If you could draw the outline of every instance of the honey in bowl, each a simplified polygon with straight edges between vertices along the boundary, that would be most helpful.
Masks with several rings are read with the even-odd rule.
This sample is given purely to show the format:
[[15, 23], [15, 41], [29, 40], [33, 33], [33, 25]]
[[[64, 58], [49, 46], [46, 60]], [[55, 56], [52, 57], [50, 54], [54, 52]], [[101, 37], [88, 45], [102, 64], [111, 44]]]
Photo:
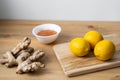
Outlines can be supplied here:
[[53, 30], [40, 30], [37, 34], [37, 35], [42, 36], [50, 36], [56, 34], [57, 32]]

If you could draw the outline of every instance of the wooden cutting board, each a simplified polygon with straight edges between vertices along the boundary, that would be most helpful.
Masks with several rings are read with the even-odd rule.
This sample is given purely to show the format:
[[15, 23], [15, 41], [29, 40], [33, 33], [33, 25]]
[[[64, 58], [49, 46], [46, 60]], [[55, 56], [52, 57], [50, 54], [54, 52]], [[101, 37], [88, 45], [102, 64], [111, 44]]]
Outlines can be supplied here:
[[69, 49], [69, 42], [60, 44], [53, 46], [53, 49], [57, 57], [58, 61], [59, 61], [62, 68], [64, 72], [67, 76], [74, 76], [87, 73], [94, 72], [98, 71], [112, 68], [120, 66], [120, 36], [116, 34], [109, 34], [111, 35], [106, 35], [105, 34], [104, 39], [108, 39], [113, 41], [116, 47], [116, 53], [112, 59], [104, 62], [105, 61], [101, 61], [96, 58], [93, 54], [93, 52], [91, 52], [88, 56], [84, 57], [77, 57], [71, 53], [71, 51]]

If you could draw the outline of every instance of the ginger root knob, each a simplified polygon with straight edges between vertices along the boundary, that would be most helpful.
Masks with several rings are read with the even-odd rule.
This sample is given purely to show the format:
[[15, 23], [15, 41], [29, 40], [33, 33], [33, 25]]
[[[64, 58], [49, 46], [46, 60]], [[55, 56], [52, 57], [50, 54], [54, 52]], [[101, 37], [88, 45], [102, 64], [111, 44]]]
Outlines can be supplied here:
[[24, 73], [36, 71], [40, 69], [45, 67], [45, 65], [39, 61], [45, 54], [43, 51], [39, 50], [34, 50], [34, 48], [30, 47], [29, 46], [31, 42], [31, 39], [27, 37], [25, 37], [19, 44], [10, 51], [7, 51], [4, 55], [3, 53], [3, 57], [0, 59], [0, 63], [6, 65], [8, 67], [18, 66], [17, 67], [17, 71], [15, 72], [19, 74]]

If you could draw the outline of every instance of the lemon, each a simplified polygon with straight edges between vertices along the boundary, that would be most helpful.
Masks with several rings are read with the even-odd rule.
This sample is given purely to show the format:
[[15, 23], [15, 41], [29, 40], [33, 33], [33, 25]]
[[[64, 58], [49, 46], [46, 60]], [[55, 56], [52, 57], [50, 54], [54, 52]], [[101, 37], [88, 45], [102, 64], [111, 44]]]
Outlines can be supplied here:
[[70, 43], [70, 49], [73, 54], [77, 56], [84, 56], [88, 54], [90, 49], [90, 46], [88, 42], [82, 38], [75, 38], [71, 40]]
[[94, 53], [96, 57], [100, 60], [104, 60], [102, 61], [108, 60], [112, 58], [115, 52], [116, 51], [115, 46], [112, 41], [108, 40], [103, 40], [98, 43], [96, 45], [94, 49]]
[[84, 39], [90, 43], [90, 44], [92, 50], [96, 44], [100, 41], [103, 40], [103, 37], [99, 32], [95, 31], [91, 31], [87, 32], [84, 36]]

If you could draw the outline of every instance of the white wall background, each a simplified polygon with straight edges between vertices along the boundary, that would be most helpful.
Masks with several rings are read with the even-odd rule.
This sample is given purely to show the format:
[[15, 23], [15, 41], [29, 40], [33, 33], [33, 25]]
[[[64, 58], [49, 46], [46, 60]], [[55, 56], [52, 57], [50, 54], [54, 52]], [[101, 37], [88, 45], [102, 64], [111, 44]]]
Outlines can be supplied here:
[[102, 21], [120, 21], [120, 0], [0, 0], [0, 19], [16, 19], [33, 20], [90, 20], [95, 21], [93, 20]]

